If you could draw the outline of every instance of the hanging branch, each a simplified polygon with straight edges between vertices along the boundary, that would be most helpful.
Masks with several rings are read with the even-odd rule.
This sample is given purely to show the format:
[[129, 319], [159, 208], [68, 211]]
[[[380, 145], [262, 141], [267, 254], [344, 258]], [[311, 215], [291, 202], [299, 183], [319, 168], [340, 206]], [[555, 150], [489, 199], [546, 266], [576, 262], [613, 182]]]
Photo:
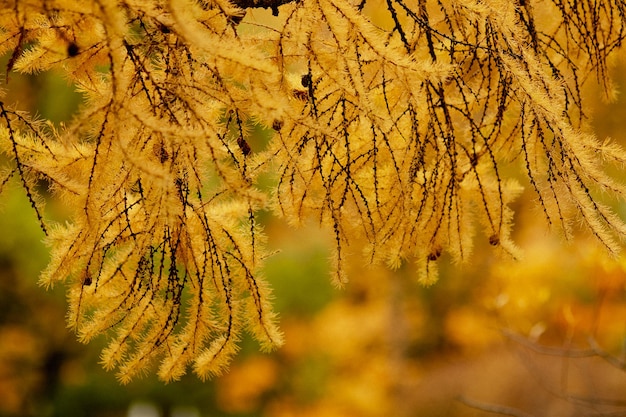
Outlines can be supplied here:
[[[457, 263], [471, 259], [474, 242], [480, 238], [502, 253], [518, 258], [519, 252], [511, 238], [514, 214], [510, 206], [522, 189], [515, 177], [525, 175], [549, 224], [570, 238], [574, 221], [584, 225], [610, 251], [617, 254], [626, 235], [626, 224], [606, 203], [625, 199], [626, 189], [611, 169], [622, 170], [626, 154], [618, 145], [600, 142], [582, 130], [587, 114], [582, 93], [585, 82], [593, 78], [609, 89], [608, 60], [625, 40], [626, 5], [619, 0], [459, 2], [453, 1], [356, 0], [176, 1], [151, 2], [46, 0], [10, 0], [0, 11], [0, 53], [9, 55], [8, 71], [31, 73], [57, 69], [76, 85], [86, 104], [65, 127], [44, 129], [27, 116], [0, 103], [0, 149], [20, 181], [48, 237], [52, 257], [40, 280], [46, 287], [66, 282], [69, 288], [69, 322], [85, 342], [102, 333], [110, 335], [102, 359], [125, 383], [157, 360], [160, 379], [177, 379], [191, 367], [202, 379], [223, 371], [235, 353], [242, 332], [249, 331], [266, 350], [283, 342], [270, 303], [271, 291], [261, 272], [267, 253], [257, 211], [269, 208], [295, 225], [313, 218], [334, 235], [333, 267], [337, 286], [347, 282], [347, 255], [360, 245], [366, 261], [396, 268], [411, 261], [423, 285], [437, 281], [437, 264], [445, 252]], [[72, 223], [49, 226], [34, 187], [34, 180], [46, 179], [54, 196], [72, 211]], [[246, 8], [265, 7], [282, 16], [270, 25], [242, 19]], [[265, 145], [252, 133], [259, 126], [273, 133]], [[276, 179], [272, 191], [258, 185], [268, 172]]]

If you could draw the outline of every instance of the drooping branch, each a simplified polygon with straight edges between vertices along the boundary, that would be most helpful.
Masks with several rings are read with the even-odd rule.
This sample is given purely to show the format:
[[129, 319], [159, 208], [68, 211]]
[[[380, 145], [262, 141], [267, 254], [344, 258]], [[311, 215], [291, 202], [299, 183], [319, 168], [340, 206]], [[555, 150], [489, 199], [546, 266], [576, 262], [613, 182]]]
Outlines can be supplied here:
[[[239, 333], [247, 329], [267, 348], [281, 343], [269, 302], [269, 289], [259, 274], [265, 251], [255, 211], [269, 206], [295, 224], [312, 217], [333, 231], [336, 244], [333, 260], [338, 284], [342, 282], [348, 245], [365, 242], [367, 261], [396, 267], [413, 259], [423, 283], [433, 283], [442, 252], [461, 262], [470, 257], [478, 223], [488, 244], [515, 255], [511, 236], [513, 214], [509, 204], [521, 191], [508, 167], [513, 161], [528, 179], [548, 220], [567, 231], [575, 213], [609, 249], [617, 251], [626, 231], [624, 222], [594, 197], [605, 190], [624, 200], [626, 189], [603, 170], [602, 158], [622, 165], [626, 155], [621, 148], [604, 145], [580, 133], [583, 81], [594, 74], [604, 81], [607, 56], [626, 38], [623, 1], [608, 0], [599, 7], [593, 0], [538, 2], [531, 8], [513, 0], [473, 5], [444, 0], [391, 0], [365, 8], [366, 0], [238, 0], [143, 2], [96, 0], [90, 8], [74, 0], [9, 0], [15, 7], [0, 8], [0, 53], [8, 54], [11, 71], [34, 72], [58, 68], [84, 92], [86, 105], [69, 127], [51, 136], [27, 123], [8, 123], [17, 113], [0, 112], [0, 149], [9, 156], [33, 203], [36, 178], [53, 178], [56, 195], [77, 211], [73, 224], [51, 230], [52, 261], [42, 277], [44, 283], [70, 282], [70, 317], [84, 341], [109, 330], [115, 333], [102, 361], [120, 369], [124, 381], [139, 373], [149, 359], [161, 356], [160, 378], [177, 379], [191, 365], [202, 378], [221, 371], [235, 351]], [[249, 8], [268, 8], [277, 16], [280, 7], [295, 2], [270, 30], [232, 30]], [[257, 186], [257, 180], [274, 168], [277, 182], [271, 193]], [[260, 124], [275, 130], [265, 145], [252, 133]]]

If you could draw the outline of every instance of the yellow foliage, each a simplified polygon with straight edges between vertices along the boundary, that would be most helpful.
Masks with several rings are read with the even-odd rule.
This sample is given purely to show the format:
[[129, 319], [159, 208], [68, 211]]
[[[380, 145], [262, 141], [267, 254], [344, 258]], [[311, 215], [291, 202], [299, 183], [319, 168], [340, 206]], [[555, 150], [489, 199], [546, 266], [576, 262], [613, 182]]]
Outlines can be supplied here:
[[[484, 241], [515, 259], [522, 257], [512, 238], [513, 204], [524, 182], [529, 184], [547, 221], [570, 238], [578, 221], [612, 253], [619, 252], [626, 226], [608, 203], [624, 200], [626, 189], [609, 171], [626, 161], [626, 152], [616, 144], [601, 143], [585, 130], [585, 108], [580, 90], [592, 75], [608, 88], [608, 56], [624, 42], [623, 3], [614, 0], [598, 2], [440, 1], [261, 0], [157, 1], [8, 0], [0, 10], [0, 53], [8, 54], [7, 74], [57, 70], [78, 87], [86, 102], [68, 124], [58, 127], [22, 113], [16, 106], [0, 101], [0, 147], [10, 166], [0, 177], [0, 192], [11, 176], [18, 177], [51, 246], [51, 261], [40, 277], [44, 286], [68, 283], [68, 321], [84, 342], [105, 333], [110, 340], [100, 359], [126, 382], [156, 362], [161, 380], [178, 380], [190, 366], [202, 379], [222, 372], [237, 351], [242, 331], [250, 332], [266, 351], [283, 343], [271, 304], [271, 289], [260, 272], [268, 253], [257, 213], [266, 208], [297, 226], [312, 219], [332, 232], [334, 283], [347, 283], [349, 250], [362, 245], [364, 263], [398, 269], [411, 262], [420, 283], [430, 285], [437, 281], [439, 258], [446, 254], [457, 264], [472, 258], [476, 241]], [[66, 225], [49, 223], [37, 190], [42, 180], [72, 213]], [[267, 7], [280, 18], [268, 25], [243, 16], [253, 7]], [[537, 288], [522, 288], [528, 297], [519, 299], [518, 310], [552, 295]], [[379, 329], [386, 323], [369, 309], [361, 319]], [[456, 312], [469, 325], [482, 318]], [[452, 338], [468, 338], [451, 326]], [[273, 177], [272, 187], [262, 184], [268, 173]]]
[[217, 400], [221, 409], [230, 413], [241, 413], [252, 412], [258, 408], [260, 397], [275, 385], [278, 379], [278, 367], [276, 363], [265, 357], [256, 356], [249, 359], [237, 366], [232, 367], [229, 373], [220, 382], [218, 389]]
[[477, 306], [466, 307], [462, 307], [452, 311], [446, 316], [445, 325], [446, 334], [450, 341], [470, 351], [477, 352], [481, 351], [493, 344], [500, 342], [502, 338], [496, 322], [492, 316], [483, 311]]

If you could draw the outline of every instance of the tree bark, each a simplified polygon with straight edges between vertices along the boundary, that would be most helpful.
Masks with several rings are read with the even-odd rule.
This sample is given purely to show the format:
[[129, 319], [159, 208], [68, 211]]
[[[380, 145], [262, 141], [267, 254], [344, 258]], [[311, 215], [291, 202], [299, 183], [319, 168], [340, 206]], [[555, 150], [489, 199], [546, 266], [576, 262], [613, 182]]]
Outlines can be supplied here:
[[278, 16], [278, 7], [284, 4], [301, 0], [231, 0], [234, 4], [244, 9], [253, 8], [271, 8], [273, 16]]

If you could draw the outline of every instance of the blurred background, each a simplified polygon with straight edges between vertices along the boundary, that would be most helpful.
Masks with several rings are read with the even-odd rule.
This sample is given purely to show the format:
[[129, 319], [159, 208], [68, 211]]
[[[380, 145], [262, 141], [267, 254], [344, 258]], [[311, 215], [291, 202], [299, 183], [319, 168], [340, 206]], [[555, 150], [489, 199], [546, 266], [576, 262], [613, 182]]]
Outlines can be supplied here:
[[[263, 216], [271, 245], [281, 251], [269, 260], [265, 273], [275, 292], [275, 307], [280, 313], [287, 344], [272, 354], [261, 353], [253, 340], [243, 339], [241, 351], [227, 374], [202, 383], [192, 374], [167, 385], [150, 376], [123, 386], [98, 364], [102, 341], [81, 345], [66, 327], [64, 287], [47, 290], [38, 285], [38, 275], [49, 259], [35, 216], [18, 182], [14, 178], [0, 198], [0, 416], [145, 417], [266, 417], [481, 416], [494, 415], [535, 416], [626, 415], [626, 271], [624, 259], [610, 258], [585, 235], [569, 245], [549, 233], [530, 191], [515, 202], [516, 218], [515, 239], [525, 252], [525, 260], [517, 262], [498, 256], [480, 235], [471, 265], [453, 265], [443, 256], [439, 283], [427, 288], [418, 285], [411, 264], [393, 272], [383, 268], [363, 268], [355, 256], [350, 282], [341, 290], [330, 285], [328, 266], [330, 236], [312, 226], [294, 230], [269, 215]], [[12, 73], [8, 83], [3, 82], [4, 100], [59, 124], [69, 120], [82, 100], [59, 74], [49, 73], [27, 76]], [[624, 142], [625, 97], [612, 104], [603, 103], [597, 89], [590, 84], [588, 95], [594, 106], [593, 126], [598, 136]], [[618, 86], [624, 88], [623, 63], [613, 68]], [[64, 218], [63, 209], [49, 202], [52, 217]], [[615, 207], [624, 216], [626, 207]]]

